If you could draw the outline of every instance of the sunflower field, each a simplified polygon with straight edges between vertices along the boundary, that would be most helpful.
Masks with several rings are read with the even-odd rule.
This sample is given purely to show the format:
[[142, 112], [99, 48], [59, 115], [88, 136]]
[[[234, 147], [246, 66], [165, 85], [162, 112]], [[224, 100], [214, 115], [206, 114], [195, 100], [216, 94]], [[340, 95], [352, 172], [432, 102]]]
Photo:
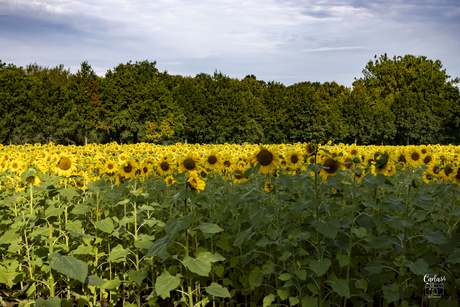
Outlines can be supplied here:
[[228, 144], [214, 145], [180, 144], [165, 146], [143, 143], [124, 145], [113, 143], [103, 145], [67, 146], [51, 144], [0, 146], [0, 306], [357, 306], [458, 306], [460, 277], [460, 245], [458, 187], [460, 181], [459, 146], [366, 146], [301, 143], [272, 145]]

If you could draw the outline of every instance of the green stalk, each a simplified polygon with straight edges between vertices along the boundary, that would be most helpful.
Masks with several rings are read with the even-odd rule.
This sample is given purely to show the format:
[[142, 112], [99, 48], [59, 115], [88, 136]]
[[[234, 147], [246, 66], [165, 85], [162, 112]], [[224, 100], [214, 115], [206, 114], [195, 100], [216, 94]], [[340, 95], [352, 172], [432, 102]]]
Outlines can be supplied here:
[[[354, 174], [352, 174], [353, 179], [353, 183], [351, 188], [352, 204], [352, 212], [351, 225], [349, 238], [349, 242], [348, 257], [349, 261], [347, 267], [347, 272], [346, 279], [348, 285], [350, 278], [351, 259], [353, 242], [352, 237], [352, 232], [354, 224], [355, 216], [355, 205], [354, 188], [356, 184], [356, 180]], [[347, 298], [345, 296], [344, 301], [344, 305], [342, 306], [346, 307], [347, 302]], [[353, 173], [355, 169], [352, 169]]]
[[30, 183], [30, 213], [32, 216], [33, 212], [33, 185], [34, 184]]
[[[55, 284], [54, 278], [51, 267], [50, 268], [49, 282], [50, 292], [50, 296], [51, 298], [55, 296], [55, 287], [54, 282]], [[53, 226], [54, 225], [50, 224], [49, 231], [49, 237], [50, 235], [49, 242], [49, 255], [53, 254]]]

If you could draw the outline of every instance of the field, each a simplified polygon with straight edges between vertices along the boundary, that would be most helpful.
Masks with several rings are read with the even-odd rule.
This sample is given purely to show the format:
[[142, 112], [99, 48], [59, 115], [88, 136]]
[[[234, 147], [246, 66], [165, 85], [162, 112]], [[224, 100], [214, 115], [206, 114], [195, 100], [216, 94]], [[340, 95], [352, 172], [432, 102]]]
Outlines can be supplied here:
[[162, 146], [151, 144], [64, 146], [51, 144], [0, 146], [0, 306], [194, 306], [458, 306], [460, 275], [460, 245], [458, 193], [460, 146], [365, 146], [300, 143], [273, 145], [217, 145], [181, 144]]

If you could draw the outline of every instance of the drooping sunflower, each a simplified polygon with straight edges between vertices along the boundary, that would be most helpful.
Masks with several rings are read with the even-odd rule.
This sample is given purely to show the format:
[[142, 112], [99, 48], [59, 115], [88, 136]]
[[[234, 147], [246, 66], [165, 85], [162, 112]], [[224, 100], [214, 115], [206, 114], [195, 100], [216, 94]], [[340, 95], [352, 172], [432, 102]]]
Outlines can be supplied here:
[[63, 176], [68, 177], [72, 175], [77, 172], [76, 162], [77, 160], [75, 156], [63, 153], [61, 153], [57, 158], [54, 166], [54, 170], [59, 176]]
[[279, 158], [278, 151], [276, 150], [272, 150], [272, 152], [269, 148], [262, 145], [259, 145], [259, 149], [254, 153], [252, 159], [251, 159], [254, 164], [259, 163], [260, 165], [259, 173], [268, 174], [272, 171], [278, 167], [280, 159]]
[[322, 162], [322, 163], [325, 168], [321, 169], [320, 171], [320, 175], [323, 179], [324, 182], [327, 182], [327, 177], [331, 176], [335, 176], [338, 172], [339, 170], [344, 169], [343, 163], [341, 158], [339, 157], [334, 157], [327, 155], [323, 157]]
[[264, 186], [264, 190], [269, 193], [275, 189], [275, 186], [270, 182], [265, 182]]
[[453, 183], [458, 185], [460, 182], [460, 168], [458, 167], [456, 167], [453, 172], [452, 179]]
[[455, 176], [454, 169], [454, 167], [450, 166], [446, 166], [439, 172], [440, 178], [443, 181], [447, 181], [445, 182], [452, 181], [454, 176]]
[[422, 176], [422, 180], [423, 180], [425, 184], [429, 184], [428, 183], [433, 181], [437, 181], [437, 178], [431, 174], [429, 172], [425, 171]]
[[196, 171], [190, 171], [189, 174], [188, 183], [191, 188], [199, 192], [204, 190], [206, 185], [204, 181], [201, 179], [199, 177]]
[[242, 177], [244, 173], [244, 168], [236, 166], [233, 170], [232, 178], [234, 183], [241, 183], [249, 180], [250, 179], [249, 177], [245, 178]]
[[119, 174], [126, 179], [135, 178], [136, 176], [136, 172], [138, 168], [138, 165], [134, 159], [127, 160], [122, 164], [120, 164], [119, 170]]
[[318, 149], [316, 145], [312, 143], [308, 143], [305, 147], [305, 151], [306, 155], [313, 155], [317, 152], [317, 148]]

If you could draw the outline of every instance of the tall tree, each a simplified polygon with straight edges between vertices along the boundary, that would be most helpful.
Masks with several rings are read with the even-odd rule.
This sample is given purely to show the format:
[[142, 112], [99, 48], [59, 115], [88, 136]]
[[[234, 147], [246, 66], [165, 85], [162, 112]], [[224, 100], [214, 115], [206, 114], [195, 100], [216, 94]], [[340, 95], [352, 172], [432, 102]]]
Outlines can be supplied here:
[[369, 61], [363, 71], [364, 77], [359, 80], [368, 88], [379, 89], [381, 99], [382, 97], [390, 107], [391, 111], [396, 115], [395, 120], [396, 129], [395, 144], [424, 143], [441, 143], [447, 140], [447, 128], [454, 120], [455, 114], [450, 110], [457, 109], [458, 101], [450, 97], [445, 93], [455, 93], [454, 84], [460, 83], [459, 77], [451, 80], [439, 60], [433, 61], [428, 59], [424, 56], [418, 56], [408, 55], [389, 58], [384, 54], [374, 61]]
[[0, 112], [3, 116], [0, 116], [0, 143], [4, 144], [15, 143], [24, 143], [23, 130], [31, 120], [28, 116], [30, 115], [27, 111], [30, 106], [30, 101], [29, 97], [33, 81], [25, 72], [21, 67], [17, 67], [12, 64], [3, 63], [0, 59]]
[[77, 73], [71, 76], [69, 88], [69, 97], [72, 102], [72, 110], [66, 114], [66, 120], [70, 123], [69, 130], [75, 132], [75, 136], [81, 140], [77, 140], [86, 144], [88, 143], [88, 136], [92, 136], [91, 141], [97, 141], [97, 129], [104, 128], [109, 129], [107, 125], [103, 122], [102, 113], [103, 115], [102, 92], [101, 85], [102, 79], [96, 75], [90, 64], [86, 61], [81, 63], [80, 68]]

